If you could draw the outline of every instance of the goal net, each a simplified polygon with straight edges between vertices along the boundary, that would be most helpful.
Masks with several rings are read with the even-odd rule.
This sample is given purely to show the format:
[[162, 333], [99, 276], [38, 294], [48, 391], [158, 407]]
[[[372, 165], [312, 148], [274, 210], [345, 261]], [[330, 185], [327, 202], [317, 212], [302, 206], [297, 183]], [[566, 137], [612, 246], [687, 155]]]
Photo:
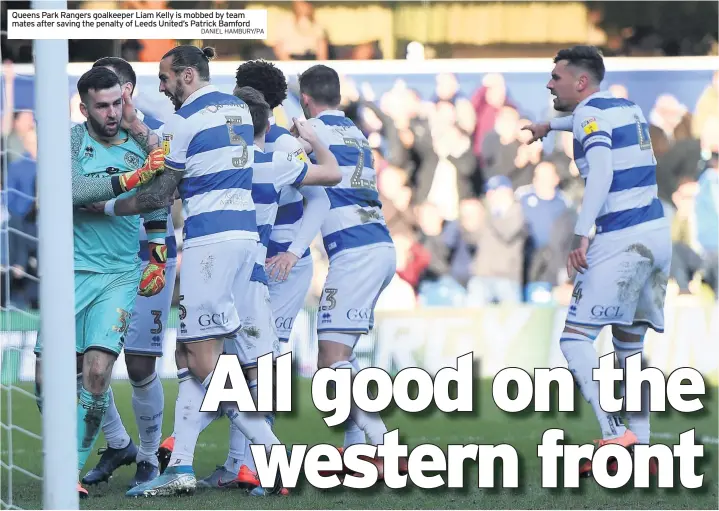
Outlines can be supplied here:
[[[76, 401], [72, 213], [69, 137], [69, 92], [67, 84], [68, 41], [33, 41], [33, 76], [16, 74], [14, 64], [3, 62], [0, 101], [2, 112], [0, 222], [0, 367], [0, 509], [78, 509], [77, 476]], [[35, 358], [33, 354], [38, 332], [48, 332], [43, 337], [42, 359], [49, 361], [42, 369], [43, 414], [38, 409], [35, 388]], [[64, 9], [64, 2], [42, 2], [41, 8]]]

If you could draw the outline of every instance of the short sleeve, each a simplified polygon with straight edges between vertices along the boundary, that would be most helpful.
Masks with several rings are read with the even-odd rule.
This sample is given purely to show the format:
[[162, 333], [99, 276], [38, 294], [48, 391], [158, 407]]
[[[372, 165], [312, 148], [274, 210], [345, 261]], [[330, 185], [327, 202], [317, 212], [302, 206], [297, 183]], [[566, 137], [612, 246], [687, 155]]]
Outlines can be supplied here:
[[276, 170], [275, 186], [280, 189], [286, 186], [300, 186], [302, 183], [308, 171], [308, 164], [293, 154], [288, 152], [273, 152], [273, 166]]
[[612, 129], [610, 123], [604, 118], [596, 112], [591, 110], [586, 112], [575, 112], [574, 117], [574, 135], [576, 140], [580, 142], [585, 154], [592, 148], [599, 147], [612, 148]]
[[186, 155], [190, 137], [190, 124], [177, 115], [173, 115], [163, 127], [161, 143], [165, 156], [165, 167], [171, 170], [184, 172], [186, 164]]

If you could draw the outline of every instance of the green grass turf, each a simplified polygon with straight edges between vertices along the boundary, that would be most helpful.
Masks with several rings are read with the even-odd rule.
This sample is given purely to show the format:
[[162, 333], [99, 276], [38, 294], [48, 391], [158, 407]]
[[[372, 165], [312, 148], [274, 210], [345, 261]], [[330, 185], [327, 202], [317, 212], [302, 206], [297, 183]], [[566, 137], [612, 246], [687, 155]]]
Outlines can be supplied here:
[[[134, 473], [135, 465], [119, 469], [109, 483], [89, 488], [91, 498], [81, 501], [82, 509], [363, 509], [538, 509], [717, 509], [717, 444], [705, 444], [705, 457], [696, 472], [705, 474], [703, 488], [687, 491], [678, 485], [678, 467], [675, 471], [676, 489], [657, 489], [655, 481], [650, 489], [627, 488], [612, 490], [600, 488], [593, 479], [583, 480], [580, 489], [549, 490], [541, 488], [540, 461], [537, 457], [537, 446], [545, 429], [562, 428], [574, 443], [590, 442], [597, 434], [596, 422], [588, 406], [578, 397], [578, 412], [573, 414], [547, 413], [510, 414], [500, 411], [491, 400], [491, 381], [481, 381], [477, 395], [478, 413], [472, 415], [414, 414], [393, 411], [384, 416], [390, 430], [398, 427], [404, 440], [410, 447], [422, 443], [432, 443], [444, 448], [451, 443], [510, 444], [516, 448], [520, 458], [520, 489], [477, 489], [477, 468], [468, 471], [464, 490], [437, 489], [425, 490], [410, 485], [404, 490], [390, 490], [381, 483], [365, 491], [345, 489], [315, 490], [301, 478], [300, 486], [288, 497], [253, 498], [238, 490], [200, 490], [192, 497], [129, 499], [124, 496], [127, 483]], [[330, 443], [342, 445], [341, 429], [329, 430], [311, 403], [309, 380], [297, 380], [295, 413], [290, 417], [279, 417], [276, 426], [278, 437], [290, 443]], [[717, 437], [717, 410], [714, 388], [704, 400], [706, 410], [693, 414], [673, 412], [652, 414], [652, 431], [659, 434], [655, 442], [678, 443], [678, 433], [695, 428], [697, 436]], [[226, 459], [228, 421], [222, 420], [213, 424], [199, 439], [194, 466], [198, 478], [206, 476]], [[13, 435], [14, 464], [36, 473], [42, 473], [42, 446], [38, 440], [28, 438], [16, 431]], [[12, 501], [16, 506], [38, 510], [42, 505], [42, 488], [39, 482], [13, 470]], [[39, 432], [40, 425], [38, 412], [33, 400], [13, 391], [12, 411], [13, 423], [34, 432]], [[120, 382], [113, 385], [118, 407], [131, 434], [135, 435], [136, 429], [131, 409], [129, 384]], [[165, 436], [171, 434], [177, 388], [176, 381], [168, 380], [164, 382], [166, 403], [163, 430]], [[2, 469], [2, 500], [9, 498], [8, 472]], [[2, 460], [8, 461], [7, 431], [2, 432]], [[93, 453], [83, 471], [83, 476], [97, 462], [98, 456]], [[2, 413], [4, 423], [7, 419], [7, 393], [3, 392]], [[96, 443], [95, 449], [106, 445], [101, 436]]]

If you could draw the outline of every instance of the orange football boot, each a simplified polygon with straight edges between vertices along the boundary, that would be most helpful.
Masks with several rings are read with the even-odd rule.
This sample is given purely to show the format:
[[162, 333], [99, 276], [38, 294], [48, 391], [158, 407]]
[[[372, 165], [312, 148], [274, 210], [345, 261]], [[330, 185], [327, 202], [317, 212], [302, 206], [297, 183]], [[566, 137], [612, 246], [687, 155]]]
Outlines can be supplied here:
[[165, 470], [169, 464], [174, 447], [175, 440], [174, 436], [170, 436], [161, 443], [157, 453], [157, 458], [158, 456], [160, 474], [164, 473]]
[[[628, 449], [639, 443], [635, 434], [631, 430], [627, 429], [623, 435], [619, 437], [610, 439], [603, 439], [594, 442], [600, 447], [612, 444], [620, 445]], [[584, 460], [586, 461], [579, 466], [580, 477], [591, 477], [592, 463], [590, 460]], [[616, 458], [609, 458], [607, 471], [611, 474], [616, 472], [618, 467]]]
[[241, 488], [250, 490], [256, 487], [260, 486], [260, 482], [256, 474], [251, 471], [246, 465], [242, 465], [238, 473], [235, 481], [236, 481], [238, 487]]

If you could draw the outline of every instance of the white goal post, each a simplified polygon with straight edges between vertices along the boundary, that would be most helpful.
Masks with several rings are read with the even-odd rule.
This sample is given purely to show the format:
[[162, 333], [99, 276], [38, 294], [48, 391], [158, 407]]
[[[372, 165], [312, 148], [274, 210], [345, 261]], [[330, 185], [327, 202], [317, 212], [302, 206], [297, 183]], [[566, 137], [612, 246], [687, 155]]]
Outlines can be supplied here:
[[[37, 190], [39, 203], [38, 211], [40, 319], [40, 334], [45, 333], [42, 344], [43, 451], [44, 459], [43, 504], [45, 509], [79, 509], [79, 498], [77, 487], [77, 415], [74, 302], [73, 219], [71, 179], [69, 90], [67, 86], [68, 40], [35, 40], [34, 44], [35, 80], [35, 110], [37, 122], [38, 154]], [[33, 0], [33, 9], [68, 9], [66, 0]]]

